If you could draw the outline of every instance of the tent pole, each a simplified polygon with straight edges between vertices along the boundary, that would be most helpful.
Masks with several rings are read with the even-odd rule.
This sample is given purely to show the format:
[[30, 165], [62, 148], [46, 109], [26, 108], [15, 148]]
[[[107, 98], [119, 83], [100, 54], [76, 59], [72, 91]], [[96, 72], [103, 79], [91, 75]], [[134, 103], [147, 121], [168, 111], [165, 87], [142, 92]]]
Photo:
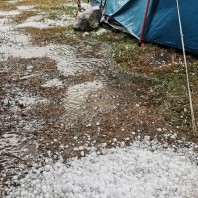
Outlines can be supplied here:
[[188, 68], [186, 58], [185, 48], [184, 41], [184, 37], [182, 27], [180, 13], [179, 7], [178, 0], [176, 0], [177, 8], [178, 16], [179, 24], [181, 39], [183, 53], [184, 63], [185, 68], [186, 72], [186, 77], [187, 83], [188, 93], [190, 105], [191, 115], [192, 123], [192, 127], [193, 133], [196, 137], [198, 135], [197, 132], [196, 123], [194, 113], [192, 100], [192, 96], [191, 92], [189, 79]]
[[107, 4], [107, 0], [105, 0], [104, 5], [102, 12], [102, 16], [104, 14], [106, 5]]
[[145, 13], [144, 17], [143, 26], [142, 24], [142, 29], [139, 41], [138, 46], [141, 47], [142, 42], [145, 29], [147, 16], [150, 3], [150, 0], [148, 0]]

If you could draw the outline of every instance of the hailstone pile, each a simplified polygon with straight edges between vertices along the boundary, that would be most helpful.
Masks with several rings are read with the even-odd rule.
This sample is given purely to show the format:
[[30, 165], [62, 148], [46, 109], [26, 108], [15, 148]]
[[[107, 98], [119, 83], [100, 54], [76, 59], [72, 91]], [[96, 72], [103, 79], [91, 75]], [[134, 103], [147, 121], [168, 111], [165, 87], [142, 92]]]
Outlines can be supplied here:
[[134, 142], [130, 147], [106, 149], [103, 155], [97, 155], [96, 151], [80, 159], [74, 158], [70, 159], [67, 163], [60, 162], [53, 163], [50, 160], [45, 166], [38, 168], [34, 168], [21, 180], [17, 181], [17, 177], [14, 179], [21, 185], [17, 188], [10, 188], [9, 194], [6, 198], [93, 198], [158, 198], [185, 198], [196, 198], [198, 194], [198, 166], [191, 161], [188, 152], [184, 152], [179, 150], [176, 152], [170, 149], [156, 148], [154, 150], [150, 150], [150, 148], [147, 144]]

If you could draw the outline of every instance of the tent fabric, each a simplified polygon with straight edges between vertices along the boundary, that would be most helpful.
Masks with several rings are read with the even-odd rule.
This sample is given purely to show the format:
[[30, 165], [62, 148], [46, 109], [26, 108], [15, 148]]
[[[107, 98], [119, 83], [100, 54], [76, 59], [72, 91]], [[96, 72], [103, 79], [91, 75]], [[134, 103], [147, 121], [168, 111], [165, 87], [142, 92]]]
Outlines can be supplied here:
[[[146, 23], [145, 30], [143, 36], [143, 41], [147, 42], [156, 43], [180, 49], [182, 48], [181, 41], [179, 26], [178, 15], [177, 11], [176, 0], [151, 0], [147, 16], [146, 17]], [[148, 0], [107, 0], [104, 13], [105, 17], [110, 17], [116, 21], [127, 30], [130, 34], [139, 39], [142, 31], [142, 24], [143, 24], [146, 7]], [[193, 53], [198, 53], [198, 14], [197, 10], [198, 6], [198, 0], [191, 0], [190, 2], [185, 0], [179, 0], [179, 5], [182, 25], [184, 37], [184, 41], [186, 50]], [[104, 5], [105, 0], [93, 0], [93, 5]]]
[[99, 6], [101, 9], [104, 5], [106, 0], [93, 0], [92, 2], [92, 6]]

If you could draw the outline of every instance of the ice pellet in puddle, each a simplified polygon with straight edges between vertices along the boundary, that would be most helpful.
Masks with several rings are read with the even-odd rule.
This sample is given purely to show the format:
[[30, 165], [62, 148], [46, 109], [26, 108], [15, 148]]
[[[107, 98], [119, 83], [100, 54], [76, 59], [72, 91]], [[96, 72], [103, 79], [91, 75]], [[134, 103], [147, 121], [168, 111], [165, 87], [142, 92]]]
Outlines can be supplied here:
[[170, 197], [179, 198], [187, 198], [197, 197], [198, 182], [197, 184], [198, 167], [190, 160], [190, 154], [189, 150], [178, 149], [178, 151], [174, 152], [170, 149], [164, 149], [157, 143], [155, 151], [150, 151], [150, 146], [144, 142], [141, 143], [136, 141], [130, 147], [106, 149], [105, 154], [103, 155], [98, 155], [94, 152], [80, 159], [75, 158], [71, 159], [65, 164], [61, 161], [54, 163], [49, 160], [46, 160], [47, 164], [45, 166], [35, 169], [34, 167], [22, 180], [14, 181], [20, 185], [18, 188], [12, 187], [7, 198], [21, 197], [62, 198], [68, 197], [69, 198], [97, 198], [101, 197], [110, 198], [153, 198], [162, 197], [166, 198]]

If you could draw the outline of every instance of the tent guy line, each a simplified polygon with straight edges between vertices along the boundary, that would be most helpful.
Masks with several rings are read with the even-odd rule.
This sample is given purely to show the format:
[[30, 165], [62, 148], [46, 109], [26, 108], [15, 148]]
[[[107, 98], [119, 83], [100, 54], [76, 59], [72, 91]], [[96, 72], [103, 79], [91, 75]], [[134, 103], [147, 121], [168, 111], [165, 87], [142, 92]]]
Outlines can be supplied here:
[[192, 125], [193, 134], [196, 136], [197, 136], [196, 122], [195, 119], [193, 106], [192, 99], [192, 94], [191, 92], [189, 79], [188, 68], [186, 58], [185, 48], [184, 41], [184, 37], [182, 27], [180, 13], [178, 0], [176, 0], [177, 6], [178, 16], [180, 31], [182, 46], [183, 53], [184, 63], [186, 74], [187, 85], [188, 91], [189, 100], [191, 113]]

